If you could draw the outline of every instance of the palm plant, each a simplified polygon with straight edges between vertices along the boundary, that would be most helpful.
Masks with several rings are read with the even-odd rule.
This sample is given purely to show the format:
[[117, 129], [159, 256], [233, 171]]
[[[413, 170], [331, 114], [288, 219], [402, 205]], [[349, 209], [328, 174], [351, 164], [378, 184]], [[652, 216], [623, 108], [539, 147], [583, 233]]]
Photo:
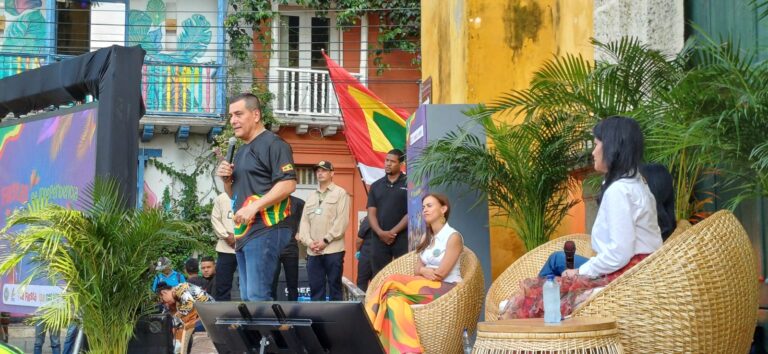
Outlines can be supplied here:
[[663, 91], [674, 85], [685, 63], [685, 57], [667, 58], [658, 51], [650, 49], [634, 38], [625, 37], [618, 41], [605, 43], [595, 40], [591, 41], [604, 60], [596, 61], [587, 60], [580, 55], [569, 54], [549, 60], [534, 75], [529, 88], [522, 90], [515, 90], [503, 95], [486, 108], [482, 114], [488, 116], [501, 112], [510, 113], [531, 120], [541, 113], [563, 113], [574, 117], [590, 119], [594, 122], [605, 117], [616, 115], [632, 115], [658, 91]]
[[456, 185], [461, 184], [486, 193], [491, 206], [497, 207], [501, 215], [508, 217], [512, 227], [523, 241], [528, 251], [548, 240], [567, 213], [577, 202], [569, 198], [569, 194], [578, 184], [570, 170], [583, 156], [579, 147], [585, 139], [583, 135], [584, 129], [578, 121], [564, 115], [544, 115], [535, 120], [516, 125], [495, 121], [485, 113], [487, 108], [480, 107], [474, 114], [473, 121], [480, 125], [493, 145], [488, 147], [485, 142], [464, 129], [447, 135], [443, 138], [429, 143], [421, 155], [411, 166], [414, 180], [429, 180], [430, 185]]
[[[676, 206], [678, 216], [686, 218], [702, 203], [689, 199], [703, 174], [714, 171], [703, 166], [714, 166], [706, 149], [695, 144], [713, 145], [703, 136], [708, 132], [699, 125], [691, 127], [691, 119], [680, 120], [674, 111], [694, 111], [697, 107], [670, 105], [670, 101], [685, 103], [685, 94], [698, 94], [697, 90], [675, 90], [676, 97], [669, 93], [686, 78], [686, 66], [692, 53], [689, 45], [678, 56], [670, 58], [642, 44], [636, 39], [626, 37], [614, 42], [604, 43], [592, 40], [601, 60], [589, 61], [580, 56], [568, 55], [550, 60], [536, 73], [528, 89], [511, 91], [497, 100], [481, 114], [488, 116], [502, 112], [509, 112], [530, 121], [543, 113], [569, 115], [573, 119], [585, 122], [582, 126], [587, 129], [600, 119], [614, 115], [627, 115], [638, 119], [646, 133], [648, 145], [648, 160], [663, 163], [669, 167], [675, 178], [677, 201]], [[682, 135], [672, 138], [668, 135], [676, 133]], [[686, 146], [680, 146], [679, 142], [686, 142]]]
[[[78, 316], [92, 353], [125, 353], [136, 322], [152, 302], [153, 296], [149, 288], [152, 275], [150, 264], [159, 257], [165, 246], [175, 239], [191, 239], [193, 227], [182, 221], [173, 220], [161, 209], [130, 209], [119, 194], [119, 186], [115, 181], [98, 178], [86, 191], [79, 210], [68, 209], [51, 203], [44, 199], [33, 199], [25, 209], [15, 213], [8, 218], [6, 227], [0, 232], [11, 244], [11, 253], [0, 266], [0, 272], [8, 273], [26, 257], [33, 266], [30, 276], [22, 283], [27, 284], [35, 277], [45, 276], [53, 283], [63, 283], [63, 293], [59, 300], [50, 302], [38, 309], [38, 318], [50, 329], [61, 329]], [[20, 227], [20, 231], [8, 232], [13, 227]]]
[[[715, 41], [700, 31], [697, 44], [691, 51], [695, 63], [674, 87], [653, 102], [660, 118], [650, 122], [652, 159], [670, 161], [670, 165], [690, 174], [689, 183], [698, 181], [692, 177], [701, 171], [718, 174], [720, 190], [732, 192], [735, 196], [726, 201], [728, 206], [734, 207], [742, 200], [766, 194], [768, 178], [768, 156], [765, 137], [768, 133], [768, 124], [764, 123], [768, 112], [768, 62], [758, 62], [755, 54], [739, 49], [739, 44], [731, 40]], [[685, 164], [684, 159], [694, 155], [695, 164]], [[687, 214], [678, 213], [678, 217], [688, 217], [694, 210], [687, 210]], [[678, 203], [686, 206], [685, 200], [678, 199]], [[691, 184], [687, 188], [690, 193], [695, 187]], [[691, 193], [680, 196], [688, 199]]]

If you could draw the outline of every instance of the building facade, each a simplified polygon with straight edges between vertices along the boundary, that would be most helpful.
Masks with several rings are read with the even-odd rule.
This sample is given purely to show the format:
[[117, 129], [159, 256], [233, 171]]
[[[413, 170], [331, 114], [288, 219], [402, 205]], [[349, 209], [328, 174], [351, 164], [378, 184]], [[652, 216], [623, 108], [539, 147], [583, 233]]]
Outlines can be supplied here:
[[[684, 38], [683, 0], [527, 0], [507, 1], [471, 0], [434, 1], [421, 0], [422, 32], [422, 80], [432, 80], [432, 102], [439, 104], [474, 104], [491, 102], [508, 91], [527, 88], [535, 71], [555, 55], [576, 54], [590, 60], [598, 55], [590, 41], [593, 37], [603, 41], [615, 40], [625, 35], [636, 36], [651, 47], [673, 54], [682, 49]], [[523, 243], [510, 228], [504, 226], [506, 219], [490, 216], [492, 274], [495, 278], [526, 251]], [[579, 192], [574, 198], [584, 200], [572, 209], [554, 236], [588, 232], [596, 211], [592, 195]]]
[[[255, 69], [254, 82], [266, 83], [274, 97], [272, 108], [278, 123], [270, 127], [292, 146], [298, 174], [297, 196], [304, 199], [315, 190], [317, 185], [312, 166], [321, 160], [331, 160], [335, 169], [334, 182], [351, 194], [350, 223], [345, 239], [346, 247], [344, 274], [348, 279], [356, 279], [355, 242], [359, 222], [366, 213], [367, 186], [363, 183], [355, 161], [347, 146], [343, 132], [344, 126], [339, 107], [321, 50], [353, 75], [390, 105], [414, 112], [419, 102], [419, 66], [413, 62], [415, 56], [402, 51], [382, 55], [382, 61], [390, 67], [379, 74], [373, 51], [378, 39], [378, 15], [371, 14], [360, 17], [355, 25], [341, 29], [337, 26], [335, 12], [320, 15], [314, 9], [281, 4], [277, 9], [281, 15], [271, 23], [272, 42], [271, 57]], [[253, 56], [258, 60], [262, 49], [256, 44]]]
[[[224, 33], [221, 29], [226, 7], [226, 0], [197, 0], [180, 2], [176, 0], [110, 0], [97, 2], [65, 0], [35, 0], [0, 3], [0, 78], [112, 45], [132, 46], [141, 45], [147, 52], [142, 73], [142, 92], [147, 112], [140, 122], [140, 153], [137, 157], [139, 199], [136, 205], [159, 204], [164, 190], [168, 188], [171, 199], [179, 193], [179, 186], [172, 178], [147, 164], [147, 159], [154, 158], [182, 172], [190, 172], [209, 154], [211, 138], [222, 131], [224, 110], [226, 70], [225, 42]], [[205, 175], [199, 178], [199, 191], [212, 190], [213, 176]], [[205, 193], [202, 198], [215, 196], [215, 193]]]

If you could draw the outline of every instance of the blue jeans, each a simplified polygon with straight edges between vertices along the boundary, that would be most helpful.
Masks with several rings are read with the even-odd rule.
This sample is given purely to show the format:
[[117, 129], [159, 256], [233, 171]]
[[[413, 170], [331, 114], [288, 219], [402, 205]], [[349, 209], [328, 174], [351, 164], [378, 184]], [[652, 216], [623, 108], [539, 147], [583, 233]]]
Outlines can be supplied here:
[[71, 354], [75, 343], [78, 332], [78, 328], [77, 324], [72, 323], [74, 324], [70, 324], [67, 330], [63, 347], [62, 354]]
[[273, 301], [272, 284], [275, 270], [278, 265], [280, 251], [289, 243], [292, 232], [290, 228], [272, 228], [247, 242], [241, 249], [236, 252], [238, 273], [240, 281], [241, 301]]
[[[566, 263], [565, 254], [562, 250], [551, 254], [542, 268], [539, 274], [539, 277], [546, 277], [547, 275], [551, 275], [560, 276], [566, 269]], [[574, 257], [574, 268], [578, 268], [582, 265], [588, 261], [588, 258], [575, 254]]]
[[331, 301], [343, 301], [342, 280], [343, 264], [345, 251], [340, 252], [314, 256], [309, 256], [306, 263], [311, 296], [312, 301], [326, 301], [326, 280], [328, 287], [328, 292]]
[[[43, 345], [45, 341], [45, 337], [47, 332], [43, 324], [38, 322], [35, 326], [35, 335], [34, 350], [34, 354], [41, 354]], [[50, 332], [50, 341], [51, 349], [53, 354], [60, 354], [60, 334], [57, 332]]]

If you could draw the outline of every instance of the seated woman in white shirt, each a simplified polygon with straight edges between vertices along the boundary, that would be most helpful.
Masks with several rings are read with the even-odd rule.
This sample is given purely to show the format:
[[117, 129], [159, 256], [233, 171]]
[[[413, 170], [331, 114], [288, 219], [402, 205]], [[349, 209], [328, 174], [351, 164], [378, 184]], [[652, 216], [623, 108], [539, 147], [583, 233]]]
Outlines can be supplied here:
[[447, 222], [450, 212], [450, 207], [447, 197], [440, 194], [430, 193], [422, 199], [423, 209], [422, 213], [427, 229], [416, 250], [419, 256], [414, 266], [415, 276], [398, 274], [388, 276], [370, 298], [366, 300], [366, 311], [387, 353], [423, 353], [410, 304], [427, 304], [451, 290], [461, 279], [459, 256], [463, 249], [463, 239], [460, 233], [451, 227]]
[[[559, 280], [561, 295], [561, 314], [567, 317], [580, 302], [586, 299], [585, 294], [598, 287], [604, 286], [662, 246], [662, 240], [657, 218], [656, 202], [647, 184], [638, 171], [643, 154], [643, 135], [637, 122], [628, 117], [610, 117], [597, 124], [593, 129], [595, 147], [593, 153], [595, 170], [605, 175], [597, 200], [599, 208], [592, 230], [591, 241], [596, 256], [576, 263], [577, 268], [564, 270]], [[524, 280], [521, 287], [521, 292], [511, 297], [501, 315], [501, 319], [543, 317], [543, 299], [542, 288], [545, 278], [538, 277]]]

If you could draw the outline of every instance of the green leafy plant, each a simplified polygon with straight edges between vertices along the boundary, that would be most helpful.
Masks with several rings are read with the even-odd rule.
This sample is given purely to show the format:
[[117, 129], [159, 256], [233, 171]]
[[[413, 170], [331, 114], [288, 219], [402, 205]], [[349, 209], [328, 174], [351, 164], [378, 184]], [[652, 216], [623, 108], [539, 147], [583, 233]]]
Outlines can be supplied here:
[[[732, 195], [725, 200], [727, 206], [733, 208], [745, 199], [768, 196], [765, 188], [768, 174], [765, 146], [768, 129], [765, 118], [768, 113], [768, 62], [757, 60], [754, 52], [740, 49], [738, 42], [730, 39], [713, 40], [701, 32], [692, 53], [695, 65], [686, 71], [685, 75], [665, 99], [662, 123], [659, 129], [652, 130], [659, 135], [658, 140], [666, 141], [667, 150], [682, 149], [698, 152], [709, 159], [703, 168], [713, 170], [718, 176], [720, 190]], [[681, 122], [685, 124], [677, 126], [670, 126]]]
[[162, 204], [170, 215], [178, 220], [197, 225], [197, 231], [194, 235], [190, 235], [196, 242], [192, 244], [185, 242], [171, 242], [164, 251], [163, 255], [171, 259], [176, 270], [183, 270], [184, 262], [196, 252], [205, 255], [215, 255], [214, 242], [215, 238], [210, 221], [210, 213], [213, 207], [212, 202], [201, 203], [197, 194], [197, 178], [211, 167], [208, 159], [200, 158], [200, 163], [192, 173], [185, 173], [177, 170], [171, 166], [156, 159], [149, 159], [150, 163], [160, 171], [182, 184], [181, 197], [177, 199], [172, 199], [169, 187], [163, 191]]
[[[28, 284], [32, 279], [43, 275], [52, 282], [62, 284], [63, 292], [60, 298], [39, 308], [37, 317], [50, 329], [58, 330], [65, 327], [79, 316], [82, 328], [87, 336], [91, 353], [125, 353], [137, 320], [153, 302], [154, 297], [149, 288], [153, 274], [151, 265], [170, 242], [195, 242], [190, 236], [196, 232], [189, 223], [173, 219], [162, 209], [132, 209], [119, 193], [117, 181], [98, 178], [87, 189], [79, 210], [68, 209], [51, 203], [45, 199], [33, 199], [26, 208], [10, 216], [4, 229], [0, 231], [10, 243], [10, 254], [0, 265], [0, 272], [6, 274], [26, 258], [34, 265], [30, 275], [22, 284]], [[10, 232], [13, 227], [21, 227], [20, 231]]]
[[429, 185], [463, 185], [486, 193], [490, 205], [499, 209], [501, 215], [507, 217], [511, 226], [523, 241], [528, 251], [548, 241], [566, 214], [579, 201], [568, 198], [570, 194], [579, 184], [570, 168], [579, 164], [583, 159], [584, 128], [580, 122], [566, 115], [544, 114], [535, 119], [515, 125], [493, 119], [485, 113], [499, 108], [480, 107], [469, 113], [474, 116], [474, 122], [483, 129], [491, 145], [464, 130], [456, 133], [449, 133], [446, 137], [429, 143], [419, 158], [411, 164], [413, 180], [429, 180]]

